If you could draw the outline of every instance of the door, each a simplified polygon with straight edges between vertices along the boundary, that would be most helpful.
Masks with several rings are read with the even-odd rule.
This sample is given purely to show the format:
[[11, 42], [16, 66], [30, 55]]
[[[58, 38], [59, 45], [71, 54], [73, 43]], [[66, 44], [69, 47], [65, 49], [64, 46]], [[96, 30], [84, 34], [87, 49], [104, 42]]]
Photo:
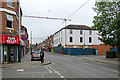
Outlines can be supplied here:
[[8, 60], [8, 56], [7, 54], [8, 50], [7, 52], [8, 48], [5, 44], [4, 46], [4, 61], [6, 64]]
[[12, 63], [16, 61], [14, 61], [15, 55], [14, 56], [15, 53], [15, 47], [11, 45], [9, 45], [8, 48], [8, 62]]

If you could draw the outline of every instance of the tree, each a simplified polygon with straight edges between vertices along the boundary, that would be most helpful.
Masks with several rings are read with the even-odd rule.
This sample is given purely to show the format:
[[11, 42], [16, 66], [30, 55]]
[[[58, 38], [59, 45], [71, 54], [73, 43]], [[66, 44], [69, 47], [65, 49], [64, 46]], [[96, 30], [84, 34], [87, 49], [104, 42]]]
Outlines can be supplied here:
[[95, 3], [95, 7], [93, 9], [97, 14], [98, 15], [94, 16], [94, 20], [93, 21], [94, 25], [93, 28], [97, 30], [98, 30], [99, 37], [100, 36], [102, 37], [98, 38], [107, 45], [114, 46], [112, 47], [117, 47], [119, 53], [120, 51], [120, 1], [116, 2], [97, 2]]

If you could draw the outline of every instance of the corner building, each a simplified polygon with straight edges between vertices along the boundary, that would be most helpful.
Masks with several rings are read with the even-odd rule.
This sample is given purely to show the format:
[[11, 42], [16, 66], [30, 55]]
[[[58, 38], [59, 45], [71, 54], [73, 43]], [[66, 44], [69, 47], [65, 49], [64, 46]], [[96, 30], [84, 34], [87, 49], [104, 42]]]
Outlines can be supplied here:
[[[1, 64], [8, 63], [13, 63], [18, 61], [18, 56], [19, 52], [18, 54], [19, 50], [18, 52], [19, 47], [19, 43], [20, 43], [18, 34], [19, 32], [19, 1], [17, 0], [0, 0], [0, 62]], [[22, 16], [22, 9], [20, 13], [21, 16], [20, 17]], [[22, 22], [22, 19], [21, 20]]]

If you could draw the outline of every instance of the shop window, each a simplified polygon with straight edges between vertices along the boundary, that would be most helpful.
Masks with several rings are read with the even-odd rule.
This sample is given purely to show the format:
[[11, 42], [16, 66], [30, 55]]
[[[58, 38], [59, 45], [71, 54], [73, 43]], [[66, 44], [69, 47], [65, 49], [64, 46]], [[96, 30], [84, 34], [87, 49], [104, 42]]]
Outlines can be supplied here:
[[70, 38], [70, 42], [73, 42], [73, 38], [71, 36]]
[[13, 15], [7, 14], [7, 28], [13, 28]]

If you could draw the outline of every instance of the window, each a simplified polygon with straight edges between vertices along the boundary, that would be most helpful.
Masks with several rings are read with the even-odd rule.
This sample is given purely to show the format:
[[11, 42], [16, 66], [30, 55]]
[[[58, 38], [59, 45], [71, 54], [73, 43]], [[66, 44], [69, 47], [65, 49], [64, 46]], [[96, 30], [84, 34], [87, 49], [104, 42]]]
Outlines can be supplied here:
[[80, 41], [82, 44], [83, 40], [83, 37], [80, 37]]
[[61, 44], [62, 42], [62, 36], [61, 38]]
[[70, 34], [72, 34], [72, 29], [70, 29]]
[[89, 37], [89, 43], [92, 43], [92, 37]]
[[70, 42], [73, 42], [73, 38], [71, 36], [70, 38]]
[[9, 28], [13, 28], [13, 15], [7, 14], [7, 27]]
[[92, 31], [90, 29], [89, 34], [90, 35], [92, 35]]
[[84, 34], [83, 33], [82, 29], [81, 31], [80, 29], [80, 35]]
[[13, 7], [13, 0], [7, 0], [7, 6]]
[[60, 37], [59, 39], [59, 44], [60, 42]]

